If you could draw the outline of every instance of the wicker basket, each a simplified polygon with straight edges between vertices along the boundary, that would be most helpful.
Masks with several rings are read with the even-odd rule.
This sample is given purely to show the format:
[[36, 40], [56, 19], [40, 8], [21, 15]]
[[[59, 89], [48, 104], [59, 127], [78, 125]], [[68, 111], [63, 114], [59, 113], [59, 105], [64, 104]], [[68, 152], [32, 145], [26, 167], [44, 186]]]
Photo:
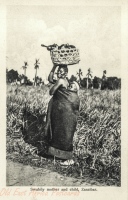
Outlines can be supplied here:
[[[77, 50], [76, 47], [72, 45], [67, 45], [69, 44], [59, 46], [54, 44], [55, 45], [51, 45], [47, 47], [47, 50], [51, 51], [50, 52], [51, 58], [53, 63], [60, 65], [63, 64], [69, 65], [73, 65], [79, 63], [80, 59], [79, 52], [78, 48]], [[43, 44], [42, 46], [44, 46]]]

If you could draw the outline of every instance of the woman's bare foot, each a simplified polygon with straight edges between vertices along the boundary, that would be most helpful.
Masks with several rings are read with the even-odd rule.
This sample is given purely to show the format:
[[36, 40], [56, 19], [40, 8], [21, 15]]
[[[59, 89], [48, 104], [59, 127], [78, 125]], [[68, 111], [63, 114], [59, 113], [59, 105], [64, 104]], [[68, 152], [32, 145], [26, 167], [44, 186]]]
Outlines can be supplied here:
[[63, 162], [60, 162], [61, 165], [66, 166], [73, 165], [74, 163], [75, 162], [71, 159], [72, 160], [67, 160]]

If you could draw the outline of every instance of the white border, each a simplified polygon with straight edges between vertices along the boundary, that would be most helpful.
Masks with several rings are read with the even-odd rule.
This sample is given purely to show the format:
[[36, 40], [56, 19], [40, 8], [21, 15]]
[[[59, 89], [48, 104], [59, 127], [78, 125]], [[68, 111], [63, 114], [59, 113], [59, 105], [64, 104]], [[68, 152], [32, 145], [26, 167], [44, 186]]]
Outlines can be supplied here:
[[[38, 197], [34, 199], [55, 199], [61, 198], [59, 199], [69, 198], [67, 199], [77, 198], [81, 200], [103, 200], [101, 199], [112, 200], [118, 199], [124, 200], [128, 199], [128, 141], [128, 132], [127, 134], [128, 126], [128, 69], [128, 2], [124, 0], [99, 0], [101, 1], [96, 0], [90, 1], [92, 0], [67, 0], [63, 1], [57, 0], [24, 0], [20, 1], [12, 0], [7, 1], [3, 1], [0, 5], [0, 66], [0, 78], [1, 82], [0, 87], [0, 91], [1, 95], [0, 100], [0, 154], [0, 191], [3, 187], [6, 188], [6, 152], [5, 154], [6, 140], [5, 136], [6, 134], [6, 86], [5, 82], [6, 60], [6, 5], [56, 5], [54, 6], [60, 5], [64, 5], [68, 6], [72, 5], [95, 6], [121, 6], [121, 57], [122, 89], [121, 96], [122, 108], [121, 106], [122, 112], [121, 118], [122, 134], [121, 136], [122, 140], [122, 145], [121, 152], [122, 150], [121, 158], [122, 162], [121, 169], [121, 187], [96, 187], [98, 191], [96, 192], [81, 192], [78, 197], [56, 196], [52, 197]], [[28, 199], [26, 200], [32, 199], [32, 197], [8, 196], [2, 196], [2, 199], [7, 199], [11, 200], [16, 199], [20, 200], [21, 199]], [[23, 190], [26, 189], [29, 191], [30, 187], [22, 187]]]

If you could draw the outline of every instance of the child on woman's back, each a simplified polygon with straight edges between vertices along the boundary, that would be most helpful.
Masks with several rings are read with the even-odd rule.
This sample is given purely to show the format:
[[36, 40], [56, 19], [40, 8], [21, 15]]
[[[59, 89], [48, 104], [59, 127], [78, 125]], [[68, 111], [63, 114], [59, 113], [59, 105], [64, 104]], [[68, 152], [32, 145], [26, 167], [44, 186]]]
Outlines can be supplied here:
[[74, 82], [71, 82], [68, 88], [69, 91], [72, 91], [78, 93], [79, 89], [79, 86], [77, 82], [76, 81], [72, 81]]

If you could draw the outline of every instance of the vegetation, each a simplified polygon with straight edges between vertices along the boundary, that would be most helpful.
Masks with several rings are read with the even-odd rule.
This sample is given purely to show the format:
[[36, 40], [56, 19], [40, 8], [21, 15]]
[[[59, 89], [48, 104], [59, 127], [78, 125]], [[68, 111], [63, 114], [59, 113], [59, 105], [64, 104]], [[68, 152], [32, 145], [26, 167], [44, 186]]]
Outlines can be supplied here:
[[82, 70], [80, 69], [79, 68], [79, 73], [78, 71], [76, 75], [78, 76], [79, 80], [79, 85], [81, 82], [81, 78], [82, 80], [81, 76], [83, 76]]
[[39, 69], [39, 63], [40, 65], [39, 60], [40, 59], [36, 59], [36, 61], [34, 65], [35, 73], [34, 85], [37, 85], [37, 69]]
[[26, 76], [26, 71], [28, 64], [27, 62], [24, 62], [24, 66], [22, 66], [22, 67], [24, 71], [24, 76]]
[[[103, 185], [116, 185], [120, 186], [120, 178], [121, 135], [121, 91], [117, 90], [111, 91], [107, 90], [103, 91], [99, 90], [89, 90], [81, 89], [79, 93], [81, 103], [80, 104], [80, 109], [78, 119], [77, 128], [74, 137], [74, 156], [75, 164], [66, 168], [60, 166], [57, 160], [55, 166], [51, 164], [53, 169], [68, 176], [71, 176], [81, 178], [84, 182], [84, 178], [88, 176], [89, 181], [92, 179], [99, 182]], [[46, 148], [44, 137], [45, 120], [47, 109], [47, 105], [50, 99], [49, 92], [49, 88], [44, 85], [40, 87], [26, 86], [19, 86], [16, 94], [15, 90], [15, 86], [7, 85], [7, 153], [7, 158], [12, 158], [17, 161], [39, 166], [43, 166], [47, 165], [49, 161], [44, 159], [42, 162], [41, 152], [45, 152]]]

